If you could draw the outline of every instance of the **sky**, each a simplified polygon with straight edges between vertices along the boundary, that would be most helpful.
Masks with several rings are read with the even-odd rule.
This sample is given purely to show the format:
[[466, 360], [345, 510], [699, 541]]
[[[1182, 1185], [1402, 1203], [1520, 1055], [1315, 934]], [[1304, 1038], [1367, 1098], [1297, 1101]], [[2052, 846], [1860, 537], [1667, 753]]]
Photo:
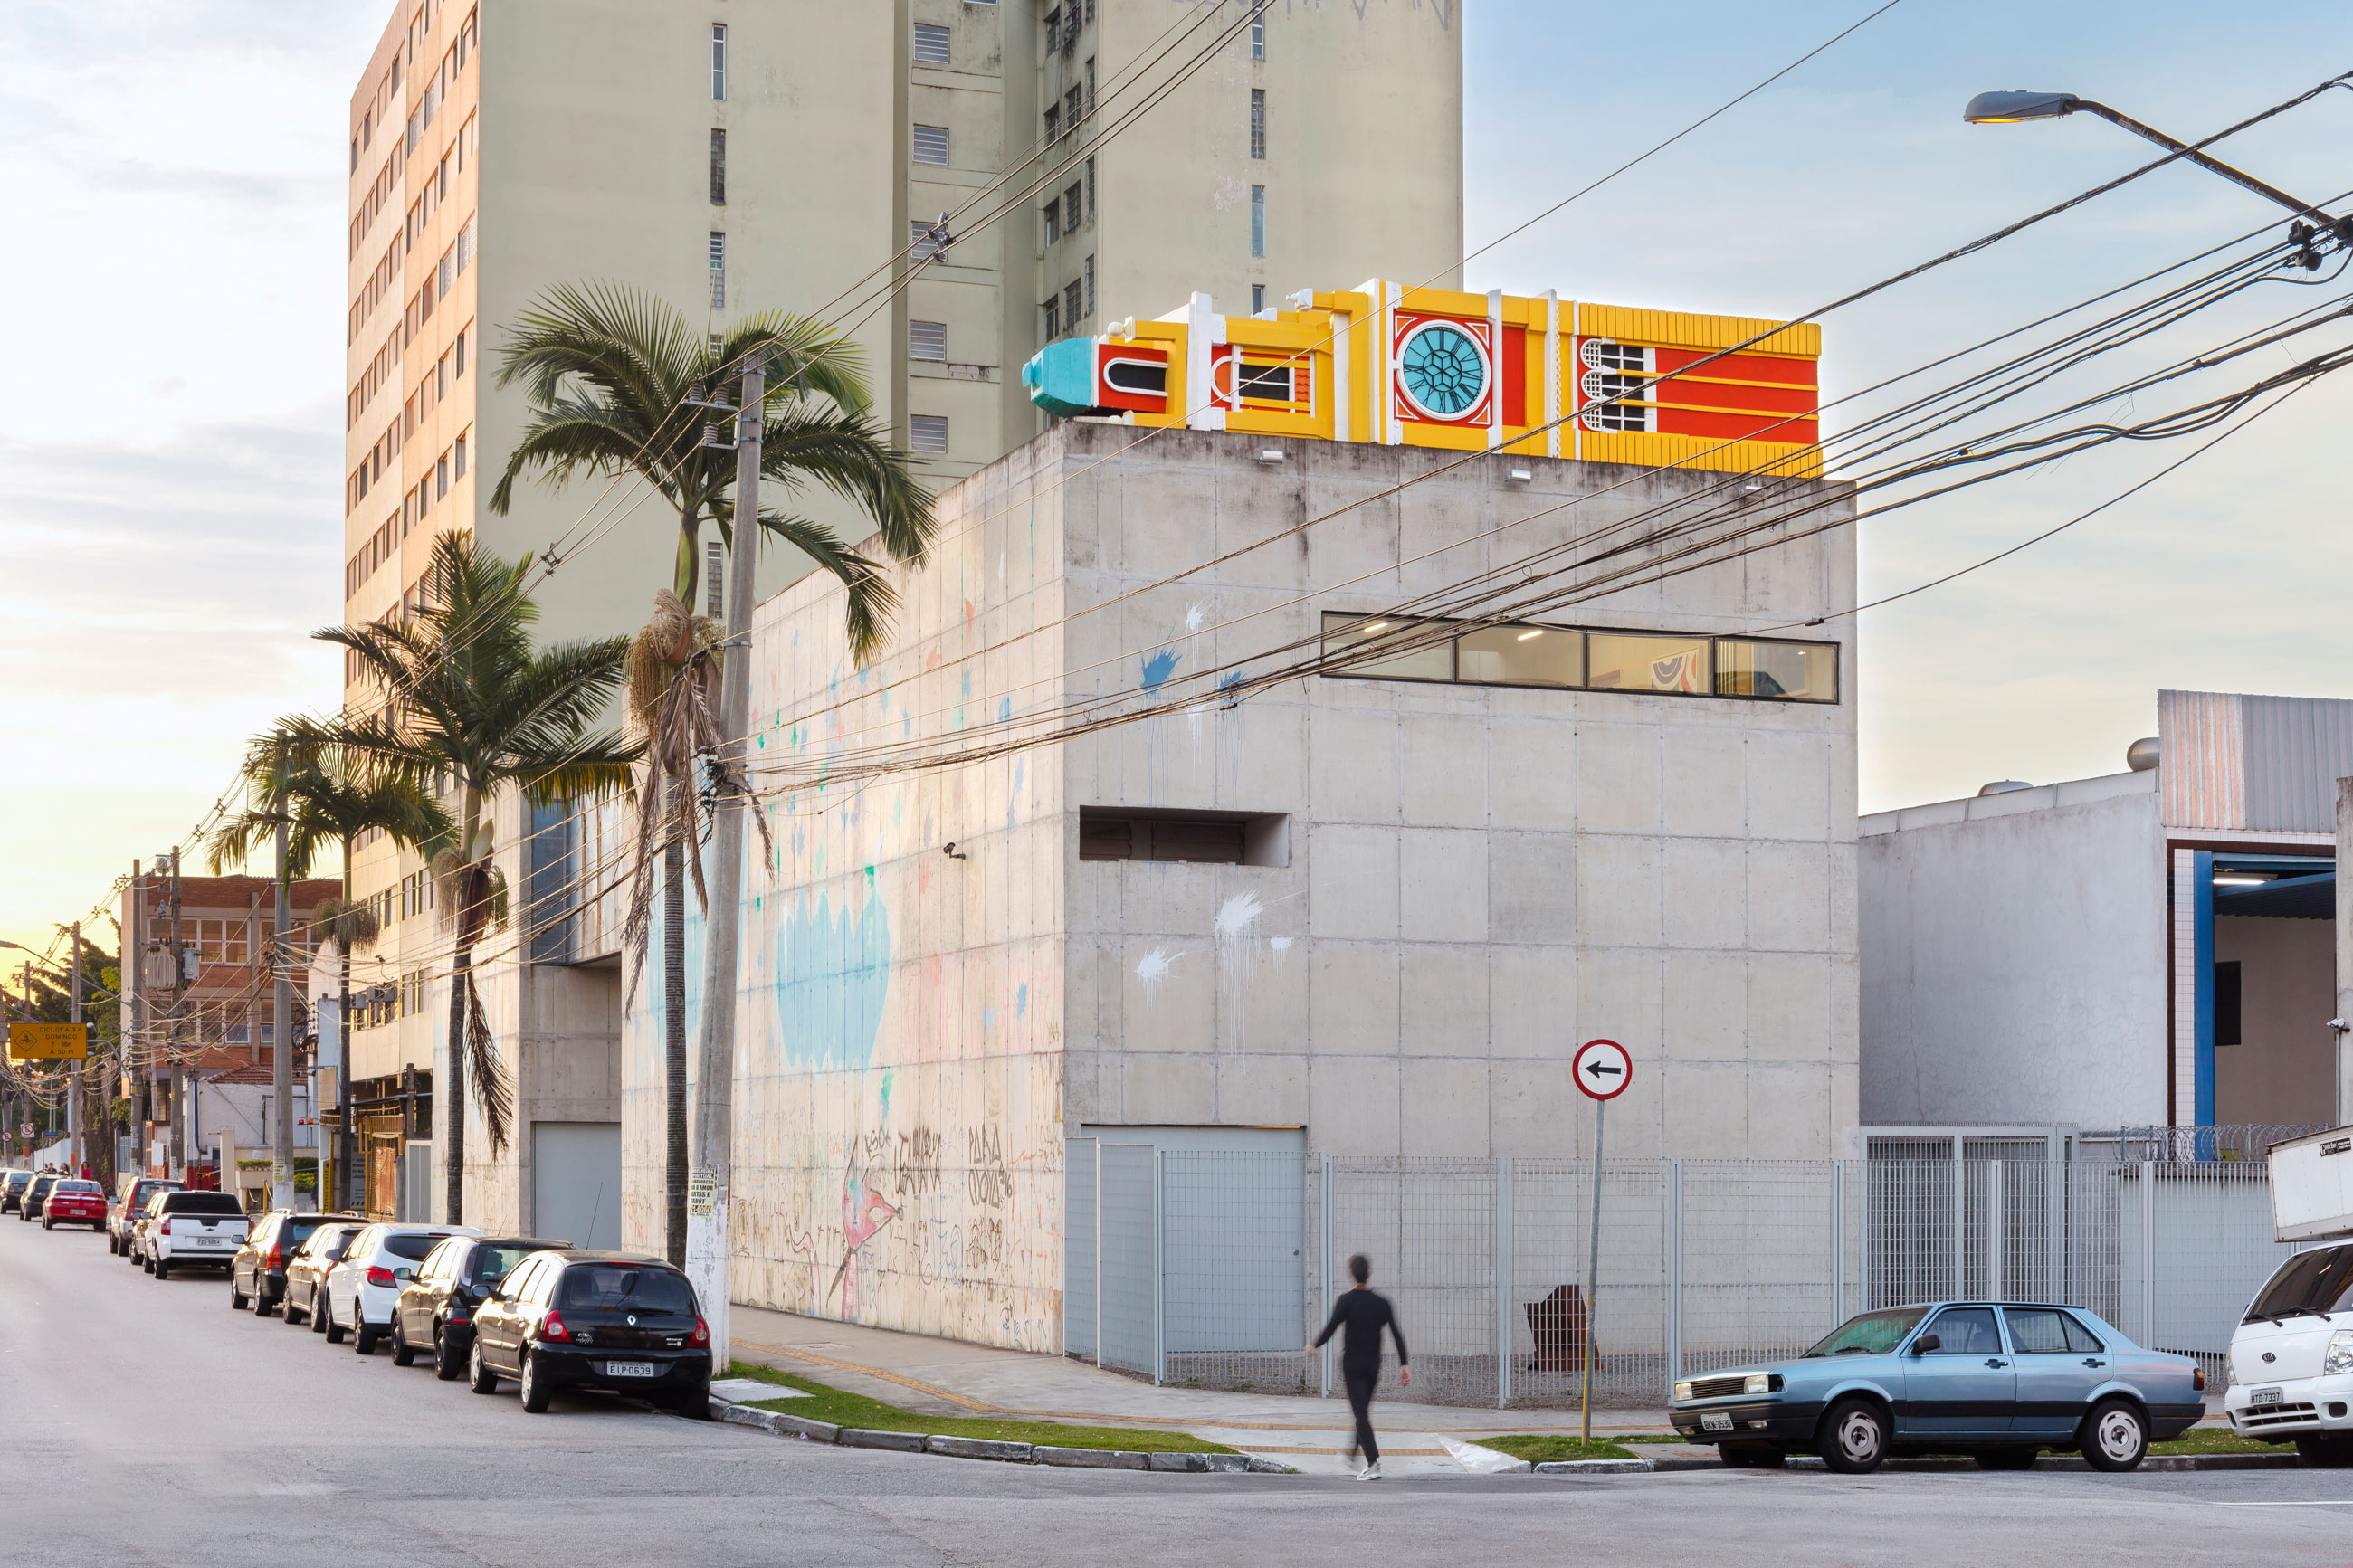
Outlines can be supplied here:
[[[344, 116], [351, 83], [384, 22], [381, 0], [16, 0], [0, 10], [0, 159], [10, 197], [0, 286], [13, 301], [0, 411], [0, 938], [46, 947], [57, 923], [86, 915], [129, 865], [181, 839], [227, 784], [246, 740], [278, 715], [337, 700], [336, 658], [307, 636], [339, 615]], [[2148, 161], [2145, 145], [2091, 116], [2010, 127], [1967, 127], [1958, 110], [1977, 90], [2017, 87], [2079, 91], [2193, 141], [2353, 66], [2353, 10], [2301, 0], [2247, 9], [2164, 0], [1900, 0], [1894, 9], [1671, 149], [1467, 265], [1466, 287], [1769, 317], [1798, 315]], [[2126, 503], [2004, 563], [1859, 618], [1863, 809], [1964, 795], [1997, 777], [2042, 781], [2117, 772], [2165, 687], [2353, 697], [2353, 662], [2331, 657], [2352, 550], [2337, 465], [2353, 386], [2321, 385]], [[1482, 246], [1868, 15], [1881, 0], [1587, 5], [1547, 0], [1368, 0], [1464, 29], [1467, 235]], [[2212, 175], [2175, 167], [1824, 321], [1826, 385], [1845, 394], [2259, 226], [2276, 210]], [[2179, 444], [2086, 455], [2051, 471], [1858, 525], [1863, 596], [1898, 592], [2003, 549], [2137, 482], [2186, 450]], [[2353, 92], [2334, 92], [2214, 151], [2315, 201], [2353, 185]], [[2284, 312], [2279, 289], [2242, 307], [2244, 323]]]

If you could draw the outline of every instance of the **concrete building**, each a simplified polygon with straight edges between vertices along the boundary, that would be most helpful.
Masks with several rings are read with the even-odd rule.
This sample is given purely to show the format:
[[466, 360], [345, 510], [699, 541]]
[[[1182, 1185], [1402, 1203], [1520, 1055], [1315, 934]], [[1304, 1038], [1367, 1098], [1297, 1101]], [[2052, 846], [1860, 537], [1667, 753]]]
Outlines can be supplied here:
[[[1610, 1114], [1609, 1149], [1633, 1157], [1850, 1155], [1856, 1117], [1855, 736], [1852, 647], [1778, 631], [1853, 603], [1852, 531], [1752, 519], [1778, 546], [1497, 627], [1391, 621], [1390, 606], [1676, 504], [1723, 506], [1721, 475], [1340, 440], [1271, 442], [1260, 434], [1061, 424], [946, 492], [938, 557], [909, 580], [894, 651], [863, 671], [844, 657], [839, 595], [811, 577], [764, 603], [754, 633], [754, 765], [775, 850], [746, 879], [732, 1219], [739, 1300], [1033, 1349], [1063, 1349], [1065, 1155], [1090, 1136], [1173, 1148], [1308, 1148], [1350, 1154], [1571, 1156], [1590, 1145], [1568, 1063], [1579, 1040], [1604, 1034], [1630, 1047], [1638, 1076]], [[659, 1243], [663, 1100], [658, 986], [628, 1018], [624, 1109], [628, 1246]], [[1229, 679], [1329, 650], [1337, 665], [1219, 705]], [[1843, 486], [1794, 479], [1760, 504], [1852, 512]], [[1206, 704], [1092, 731], [1082, 722], [1187, 694]]]
[[2353, 701], [2161, 690], [2157, 738], [2135, 743], [2126, 773], [2035, 787], [2006, 780], [1972, 797], [1873, 815], [1862, 820], [1862, 1121], [1873, 1125], [2140, 1127], [2332, 1123], [2345, 1121], [2336, 1016], [2337, 777], [2353, 773]]
[[[350, 108], [344, 619], [362, 624], [414, 603], [434, 534], [459, 528], [507, 558], [552, 551], [566, 562], [538, 593], [547, 639], [613, 635], [641, 624], [652, 589], [670, 581], [673, 536], [621, 494], [600, 527], [581, 526], [596, 491], [522, 486], [510, 517], [490, 514], [480, 470], [501, 466], [527, 416], [520, 391], [491, 384], [502, 329], [552, 284], [601, 278], [638, 286], [719, 327], [765, 309], [828, 313], [864, 352], [881, 417], [945, 482], [974, 471], [1043, 427], [1013, 372], [1045, 340], [1092, 323], [1103, 298], [1169, 298], [1207, 282], [1238, 300], [1368, 269], [1453, 282], [1461, 247], [1461, 50], [1454, 6], [1172, 7], [1147, 0], [910, 0], [909, 5], [786, 5], [779, 0], [722, 0], [692, 16], [617, 0], [400, 0], [357, 82]], [[571, 934], [572, 968], [534, 962], [489, 983], [494, 1034], [515, 1046], [525, 1118], [518, 1160], [480, 1163], [499, 1224], [534, 1213], [530, 1143], [535, 1123], [613, 1126], [617, 994], [607, 954]], [[432, 978], [448, 945], [421, 907], [407, 911], [373, 955], [402, 998], [353, 1037], [386, 1142], [419, 1142], [433, 1069]], [[418, 870], [379, 843], [356, 862], [362, 894], [390, 895]], [[951, 226], [948, 249], [934, 257], [917, 232], [1010, 174]], [[764, 595], [799, 575], [807, 562], [782, 552], [761, 564]], [[508, 802], [499, 837], [515, 843], [530, 830]], [[347, 703], [375, 700], [348, 669]]]

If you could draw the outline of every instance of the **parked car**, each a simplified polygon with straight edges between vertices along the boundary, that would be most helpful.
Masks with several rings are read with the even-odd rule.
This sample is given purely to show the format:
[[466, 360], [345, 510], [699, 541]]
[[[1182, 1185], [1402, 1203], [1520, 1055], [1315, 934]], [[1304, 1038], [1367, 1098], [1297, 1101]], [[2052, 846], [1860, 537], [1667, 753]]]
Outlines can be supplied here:
[[557, 1388], [606, 1389], [647, 1397], [681, 1415], [708, 1419], [712, 1363], [709, 1332], [685, 1274], [661, 1259], [617, 1252], [567, 1249], [532, 1255], [477, 1309], [469, 1359], [470, 1386], [478, 1394], [495, 1393], [503, 1376], [519, 1380], [524, 1411], [543, 1413]]
[[1685, 1439], [1715, 1445], [1726, 1464], [1777, 1466], [1788, 1452], [1813, 1450], [1834, 1472], [1869, 1474], [1890, 1457], [1936, 1452], [1969, 1454], [1986, 1469], [2024, 1469], [2042, 1448], [2078, 1451], [2095, 1470], [2122, 1471], [2137, 1468], [2150, 1441], [2176, 1437], [2203, 1415], [2204, 1372], [2189, 1358], [2143, 1350], [2087, 1310], [2051, 1304], [1975, 1301], [1918, 1304], [1861, 1314], [1793, 1361], [1700, 1375], [1676, 1383], [1670, 1419]]
[[47, 1231], [59, 1223], [87, 1225], [98, 1232], [106, 1229], [107, 1203], [102, 1186], [97, 1181], [69, 1177], [57, 1180], [41, 1205], [41, 1226]]
[[153, 1198], [142, 1228], [142, 1267], [159, 1279], [167, 1279], [174, 1268], [195, 1266], [228, 1268], [249, 1231], [249, 1220], [233, 1194], [216, 1192], [180, 1191], [162, 1193]]
[[37, 1173], [25, 1190], [18, 1209], [20, 1220], [29, 1222], [39, 1217], [47, 1194], [57, 1183], [64, 1178], [58, 1173]]
[[353, 1219], [320, 1225], [287, 1261], [282, 1318], [289, 1323], [308, 1321], [314, 1331], [323, 1331], [323, 1315], [318, 1310], [328, 1273], [343, 1258], [352, 1240], [366, 1227], [364, 1220]]
[[2353, 1310], [2353, 1244], [2315, 1247], [2286, 1258], [2255, 1295], [2225, 1354], [2225, 1413], [2239, 1436], [2274, 1444], [2293, 1442], [2306, 1464], [2333, 1467], [2353, 1464], [2353, 1327], [2339, 1327], [2337, 1317]]
[[436, 1247], [398, 1294], [391, 1331], [394, 1361], [400, 1365], [410, 1365], [419, 1352], [430, 1352], [437, 1376], [445, 1381], [456, 1380], [466, 1367], [471, 1345], [473, 1312], [523, 1259], [535, 1252], [570, 1248], [568, 1241], [527, 1237], [453, 1237]]
[[324, 1333], [330, 1343], [340, 1343], [349, 1331], [357, 1354], [369, 1355], [390, 1327], [400, 1289], [412, 1276], [416, 1266], [441, 1241], [452, 1236], [475, 1237], [481, 1233], [469, 1227], [375, 1223], [355, 1237], [344, 1257], [327, 1276]]
[[0, 1214], [19, 1209], [23, 1196], [33, 1180], [34, 1173], [25, 1170], [10, 1170], [0, 1173]]
[[264, 1215], [237, 1250], [229, 1268], [229, 1290], [231, 1310], [245, 1310], [249, 1303], [255, 1315], [266, 1317], [286, 1296], [288, 1262], [294, 1252], [322, 1226], [350, 1216], [329, 1214], [301, 1214], [280, 1210]]
[[160, 1192], [183, 1190], [184, 1183], [127, 1172], [118, 1178], [116, 1192], [107, 1222], [110, 1251], [119, 1255], [130, 1255], [131, 1233], [151, 1197]]

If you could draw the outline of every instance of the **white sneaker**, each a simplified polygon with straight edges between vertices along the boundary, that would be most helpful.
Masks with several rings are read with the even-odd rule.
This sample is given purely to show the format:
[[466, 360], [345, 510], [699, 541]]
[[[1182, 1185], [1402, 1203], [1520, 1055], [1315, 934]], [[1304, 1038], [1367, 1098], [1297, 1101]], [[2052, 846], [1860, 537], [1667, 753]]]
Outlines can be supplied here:
[[1360, 1481], [1371, 1481], [1384, 1479], [1378, 1460], [1366, 1465], [1355, 1479]]

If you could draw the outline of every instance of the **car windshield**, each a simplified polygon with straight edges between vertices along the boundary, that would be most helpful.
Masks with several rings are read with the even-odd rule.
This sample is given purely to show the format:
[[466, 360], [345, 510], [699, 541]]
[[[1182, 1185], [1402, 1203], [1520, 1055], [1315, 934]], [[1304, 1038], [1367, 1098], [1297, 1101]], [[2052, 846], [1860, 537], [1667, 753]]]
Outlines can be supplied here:
[[477, 1284], [494, 1285], [509, 1274], [522, 1260], [541, 1249], [528, 1247], [491, 1246], [479, 1248], [474, 1261], [472, 1277]]
[[2272, 1321], [2289, 1316], [2327, 1314], [2353, 1310], [2353, 1245], [2320, 1247], [2296, 1255], [2281, 1267], [2259, 1294], [2242, 1321]]
[[397, 1234], [385, 1237], [382, 1243], [383, 1250], [392, 1256], [413, 1261], [421, 1261], [446, 1237], [445, 1234]]
[[1885, 1353], [1893, 1351], [1922, 1319], [1927, 1310], [1924, 1307], [1909, 1307], [1862, 1314], [1852, 1319], [1805, 1352], [1808, 1357]]
[[558, 1305], [565, 1309], [626, 1310], [685, 1314], [693, 1310], [691, 1291], [684, 1277], [664, 1268], [626, 1264], [576, 1264], [566, 1269]]

